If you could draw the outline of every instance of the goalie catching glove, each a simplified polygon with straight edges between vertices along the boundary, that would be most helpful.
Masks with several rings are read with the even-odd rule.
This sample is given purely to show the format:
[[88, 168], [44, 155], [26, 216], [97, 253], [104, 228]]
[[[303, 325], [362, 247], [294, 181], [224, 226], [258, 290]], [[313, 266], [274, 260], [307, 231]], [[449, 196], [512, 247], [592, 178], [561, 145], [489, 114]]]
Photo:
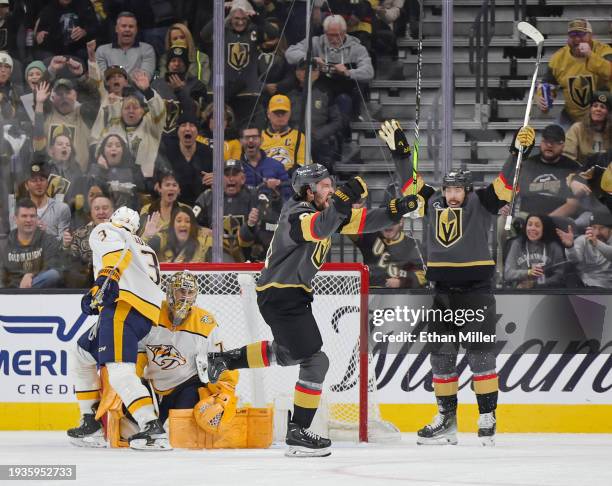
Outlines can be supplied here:
[[[95, 315], [99, 314], [98, 305], [103, 307], [113, 303], [119, 296], [119, 286], [118, 282], [121, 274], [116, 270], [110, 267], [104, 267], [98, 274], [93, 287], [83, 297], [81, 301], [81, 308], [82, 312], [88, 315]], [[102, 291], [103, 286], [104, 287], [103, 294], [98, 296], [97, 294]], [[108, 278], [108, 285], [104, 286]], [[96, 304], [93, 304], [95, 298], [97, 300]]]
[[332, 197], [335, 200], [338, 211], [345, 214], [350, 214], [353, 204], [368, 196], [368, 190], [365, 182], [359, 175], [351, 178], [344, 184], [336, 189], [336, 190]]
[[398, 121], [394, 119], [390, 121], [386, 121], [381, 125], [381, 129], [378, 132], [381, 139], [385, 141], [391, 151], [394, 158], [406, 159], [410, 157], [411, 153], [411, 148], [408, 142], [405, 134]]
[[520, 128], [515, 134], [512, 142], [510, 148], [510, 152], [514, 155], [518, 155], [519, 151], [522, 151], [523, 157], [527, 157], [533, 148], [535, 143], [535, 139], [536, 137], [534, 129], [530, 126], [527, 125]]
[[215, 434], [222, 432], [225, 427], [232, 421], [236, 414], [237, 398], [235, 395], [235, 387], [227, 383], [220, 382], [215, 384], [210, 383], [205, 387], [199, 388], [200, 401], [194, 406], [194, 417], [198, 426], [208, 433]]
[[399, 222], [404, 215], [412, 212], [418, 209], [418, 197], [413, 195], [409, 195], [401, 198], [395, 198], [390, 201], [387, 206], [388, 215], [395, 223]]

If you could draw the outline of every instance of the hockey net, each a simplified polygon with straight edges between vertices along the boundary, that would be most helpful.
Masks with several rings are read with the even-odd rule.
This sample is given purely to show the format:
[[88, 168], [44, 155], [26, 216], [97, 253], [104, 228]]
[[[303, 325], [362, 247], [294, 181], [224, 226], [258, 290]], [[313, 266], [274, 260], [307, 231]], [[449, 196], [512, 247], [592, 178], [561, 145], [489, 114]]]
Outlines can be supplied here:
[[[368, 279], [367, 268], [360, 264], [325, 264], [313, 282], [315, 296], [312, 308], [323, 339], [323, 350], [331, 362], [324, 384], [322, 404], [315, 419], [320, 431], [324, 427], [330, 437], [337, 440], [384, 441], [395, 440], [400, 436], [393, 425], [382, 420], [376, 396], [376, 385], [371, 355], [368, 351]], [[197, 304], [214, 315], [219, 325], [225, 350], [262, 340], [272, 340], [270, 329], [265, 323], [258, 310], [255, 288], [262, 264], [194, 264], [162, 264], [162, 285], [165, 291], [165, 284], [170, 275], [177, 271], [187, 269], [196, 275], [200, 289]], [[285, 367], [273, 366], [269, 368], [241, 370], [237, 391], [240, 406], [275, 406], [277, 417], [291, 406], [294, 386], [298, 376], [298, 366]]]

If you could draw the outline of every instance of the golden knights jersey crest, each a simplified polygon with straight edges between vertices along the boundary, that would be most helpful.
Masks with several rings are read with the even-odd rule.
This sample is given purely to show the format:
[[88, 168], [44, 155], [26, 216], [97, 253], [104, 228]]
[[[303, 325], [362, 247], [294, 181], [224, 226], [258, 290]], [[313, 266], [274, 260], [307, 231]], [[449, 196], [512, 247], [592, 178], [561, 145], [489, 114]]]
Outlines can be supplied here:
[[250, 44], [242, 42], [235, 42], [233, 43], [228, 43], [227, 46], [228, 50], [227, 55], [227, 61], [230, 67], [238, 71], [242, 70], [249, 64], [250, 56]]
[[459, 241], [463, 235], [463, 208], [448, 208], [436, 208], [436, 240], [443, 246], [447, 248], [453, 245]]
[[593, 77], [590, 75], [579, 75], [581, 76], [570, 77], [568, 80], [568, 88], [569, 94], [573, 102], [579, 107], [584, 108], [590, 106], [590, 101], [595, 90]]

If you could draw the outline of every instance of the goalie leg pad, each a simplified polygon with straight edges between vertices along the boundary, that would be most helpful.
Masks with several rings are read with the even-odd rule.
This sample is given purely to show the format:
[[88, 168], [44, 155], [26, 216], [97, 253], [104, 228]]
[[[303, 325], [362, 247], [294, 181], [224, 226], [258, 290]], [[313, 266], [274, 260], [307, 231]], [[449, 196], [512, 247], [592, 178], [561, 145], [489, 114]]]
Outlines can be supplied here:
[[141, 382], [136, 373], [135, 363], [107, 363], [106, 366], [108, 370], [110, 384], [117, 393], [131, 414], [139, 424], [141, 428], [147, 423], [157, 418], [149, 391]]

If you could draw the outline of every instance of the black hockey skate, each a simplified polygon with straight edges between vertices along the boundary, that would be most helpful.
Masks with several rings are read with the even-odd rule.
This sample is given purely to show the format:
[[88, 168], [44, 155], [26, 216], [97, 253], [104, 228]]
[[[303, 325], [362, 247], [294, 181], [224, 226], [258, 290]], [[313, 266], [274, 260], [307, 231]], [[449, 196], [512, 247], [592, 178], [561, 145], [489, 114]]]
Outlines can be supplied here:
[[495, 446], [496, 420], [495, 411], [487, 413], [480, 414], [478, 421], [478, 436], [483, 446]]
[[456, 413], [450, 413], [444, 414], [438, 413], [434, 418], [431, 423], [419, 430], [417, 434], [417, 444], [422, 445], [445, 445], [449, 444], [454, 445], [458, 444], [457, 435], [457, 428]]
[[95, 416], [97, 409], [97, 404], [92, 407], [92, 413], [84, 414], [81, 418], [80, 426], [67, 430], [67, 434], [71, 443], [76, 446], [81, 447], [103, 448], [108, 446], [104, 436], [104, 431], [101, 422], [96, 420]]
[[161, 423], [157, 418], [145, 424], [144, 429], [133, 435], [129, 439], [129, 444], [130, 448], [140, 450], [171, 450], [172, 448], [169, 443], [167, 434]]
[[241, 354], [241, 349], [235, 349], [226, 352], [208, 353], [208, 377], [210, 383], [216, 383], [223, 372], [229, 369], [229, 364], [230, 362], [240, 358]]
[[330, 446], [331, 448], [331, 440], [327, 438], [323, 438], [309, 430], [289, 421], [286, 436], [286, 443], [289, 447], [285, 454], [287, 457], [325, 457], [331, 455]]

